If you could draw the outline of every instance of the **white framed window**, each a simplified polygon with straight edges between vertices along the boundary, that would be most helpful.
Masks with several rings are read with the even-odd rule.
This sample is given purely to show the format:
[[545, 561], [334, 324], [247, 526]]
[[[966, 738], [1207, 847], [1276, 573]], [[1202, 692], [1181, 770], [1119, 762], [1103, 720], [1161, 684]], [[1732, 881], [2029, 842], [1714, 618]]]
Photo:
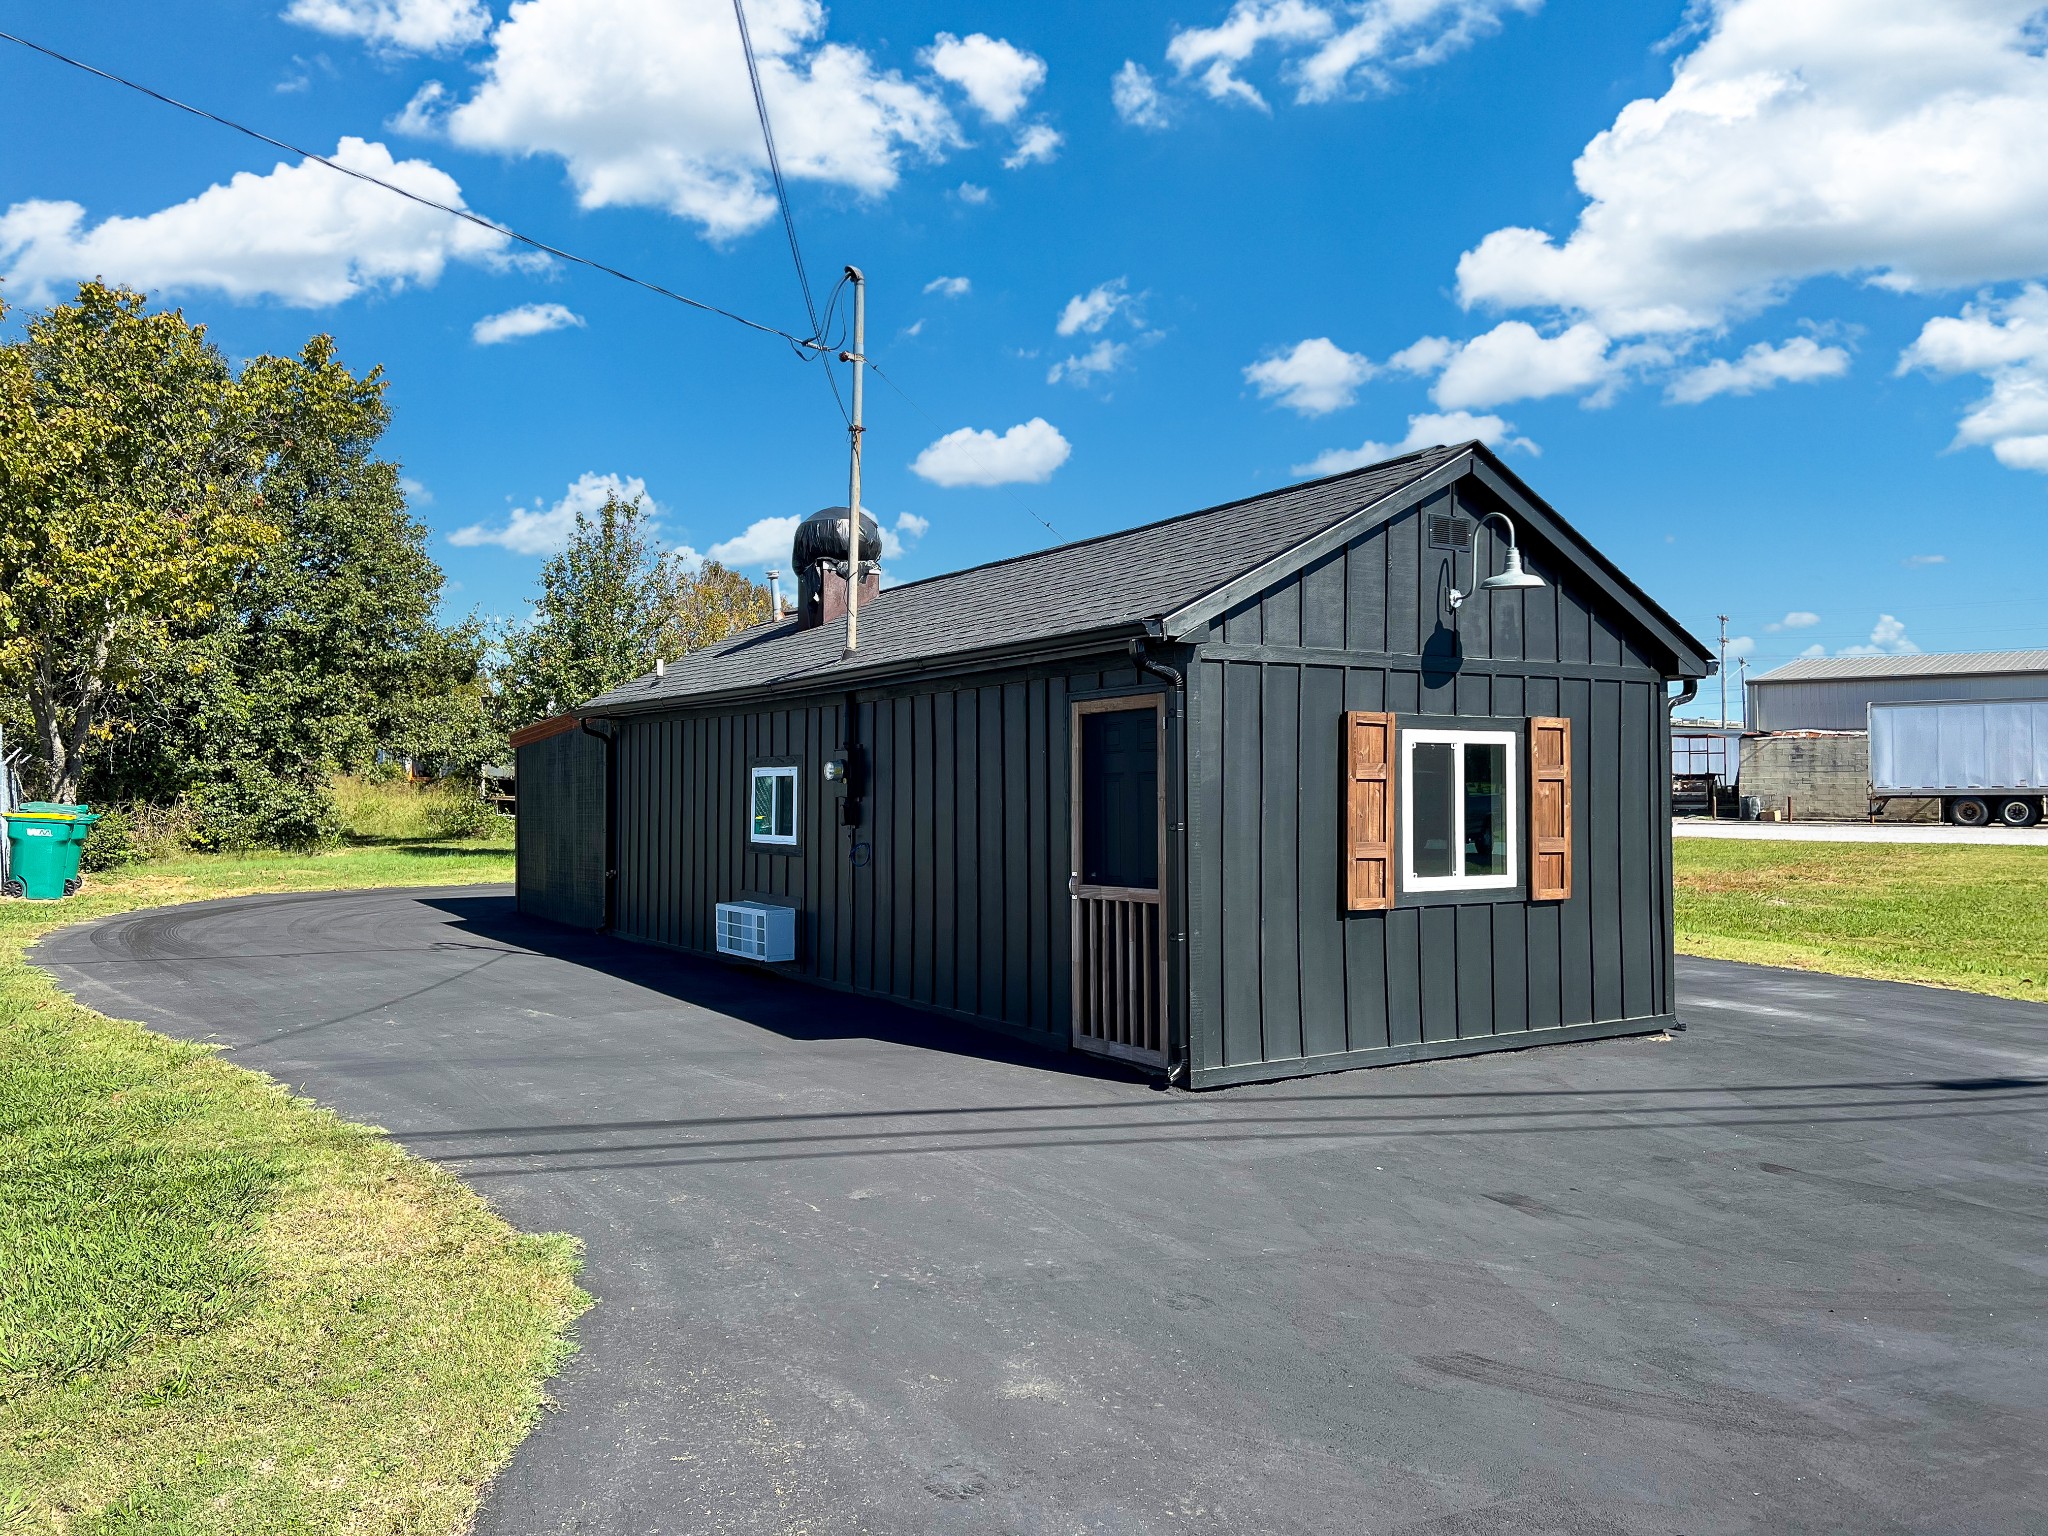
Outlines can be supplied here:
[[1414, 892], [1508, 889], [1519, 881], [1520, 808], [1517, 790], [1518, 738], [1513, 732], [1413, 728], [1400, 731], [1401, 890]]
[[758, 844], [793, 846], [797, 843], [797, 796], [798, 768], [792, 765], [754, 766], [751, 776], [751, 808], [750, 841]]

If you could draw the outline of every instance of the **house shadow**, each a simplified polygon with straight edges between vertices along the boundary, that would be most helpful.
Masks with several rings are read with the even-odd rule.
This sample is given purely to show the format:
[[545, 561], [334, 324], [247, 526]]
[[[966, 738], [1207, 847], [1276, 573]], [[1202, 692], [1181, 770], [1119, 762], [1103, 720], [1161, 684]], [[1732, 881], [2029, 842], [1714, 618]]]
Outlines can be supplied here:
[[728, 962], [570, 927], [519, 913], [513, 895], [452, 894], [422, 897], [420, 904], [448, 914], [464, 936], [545, 956], [798, 1041], [865, 1039], [978, 1060], [1026, 1066], [1067, 1076], [1116, 1083], [1158, 1083], [1153, 1073], [1067, 1048], [1049, 1037], [1045, 1044], [960, 1017], [850, 991], [742, 962]]

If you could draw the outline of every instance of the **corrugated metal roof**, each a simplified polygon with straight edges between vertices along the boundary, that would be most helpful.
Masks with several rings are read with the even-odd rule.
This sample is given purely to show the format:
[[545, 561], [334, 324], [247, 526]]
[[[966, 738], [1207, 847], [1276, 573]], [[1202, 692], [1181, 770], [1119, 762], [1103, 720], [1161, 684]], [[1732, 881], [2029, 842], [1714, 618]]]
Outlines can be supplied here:
[[1816, 657], [1797, 659], [1747, 680], [1753, 686], [1758, 684], [1905, 677], [1990, 675], [2048, 673], [2048, 648], [1970, 653]]

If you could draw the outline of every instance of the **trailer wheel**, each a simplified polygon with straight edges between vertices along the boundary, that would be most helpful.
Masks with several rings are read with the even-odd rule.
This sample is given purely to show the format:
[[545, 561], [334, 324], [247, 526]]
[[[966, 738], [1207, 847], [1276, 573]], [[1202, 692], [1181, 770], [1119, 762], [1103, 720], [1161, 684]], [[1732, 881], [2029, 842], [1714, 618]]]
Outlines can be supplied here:
[[1991, 807], [1986, 800], [1976, 797], [1960, 797], [1949, 802], [1949, 819], [1955, 824], [1967, 827], [1983, 827], [1991, 821]]
[[2014, 798], [2003, 801], [1998, 808], [1998, 820], [2005, 826], [2015, 828], [2026, 828], [2034, 825], [2042, 818], [2039, 803], [2033, 799], [2023, 798]]

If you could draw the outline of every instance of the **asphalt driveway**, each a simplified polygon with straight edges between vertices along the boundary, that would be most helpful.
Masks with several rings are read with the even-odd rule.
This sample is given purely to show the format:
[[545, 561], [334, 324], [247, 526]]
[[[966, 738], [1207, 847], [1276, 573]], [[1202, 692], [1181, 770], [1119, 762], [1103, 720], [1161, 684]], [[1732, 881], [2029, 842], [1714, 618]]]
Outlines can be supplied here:
[[2048, 1009], [1926, 989], [1682, 961], [1687, 1033], [1363, 1072], [1195, 1097], [1164, 1093], [896, 1009], [520, 921], [499, 889], [247, 898], [133, 915], [55, 934], [35, 954], [89, 1005], [202, 1040], [458, 1169], [523, 1228], [572, 1230], [587, 1242], [592, 1311], [549, 1415], [486, 1500], [485, 1533], [1227, 1533], [2014, 1532], [2039, 1529], [2048, 1501]]

